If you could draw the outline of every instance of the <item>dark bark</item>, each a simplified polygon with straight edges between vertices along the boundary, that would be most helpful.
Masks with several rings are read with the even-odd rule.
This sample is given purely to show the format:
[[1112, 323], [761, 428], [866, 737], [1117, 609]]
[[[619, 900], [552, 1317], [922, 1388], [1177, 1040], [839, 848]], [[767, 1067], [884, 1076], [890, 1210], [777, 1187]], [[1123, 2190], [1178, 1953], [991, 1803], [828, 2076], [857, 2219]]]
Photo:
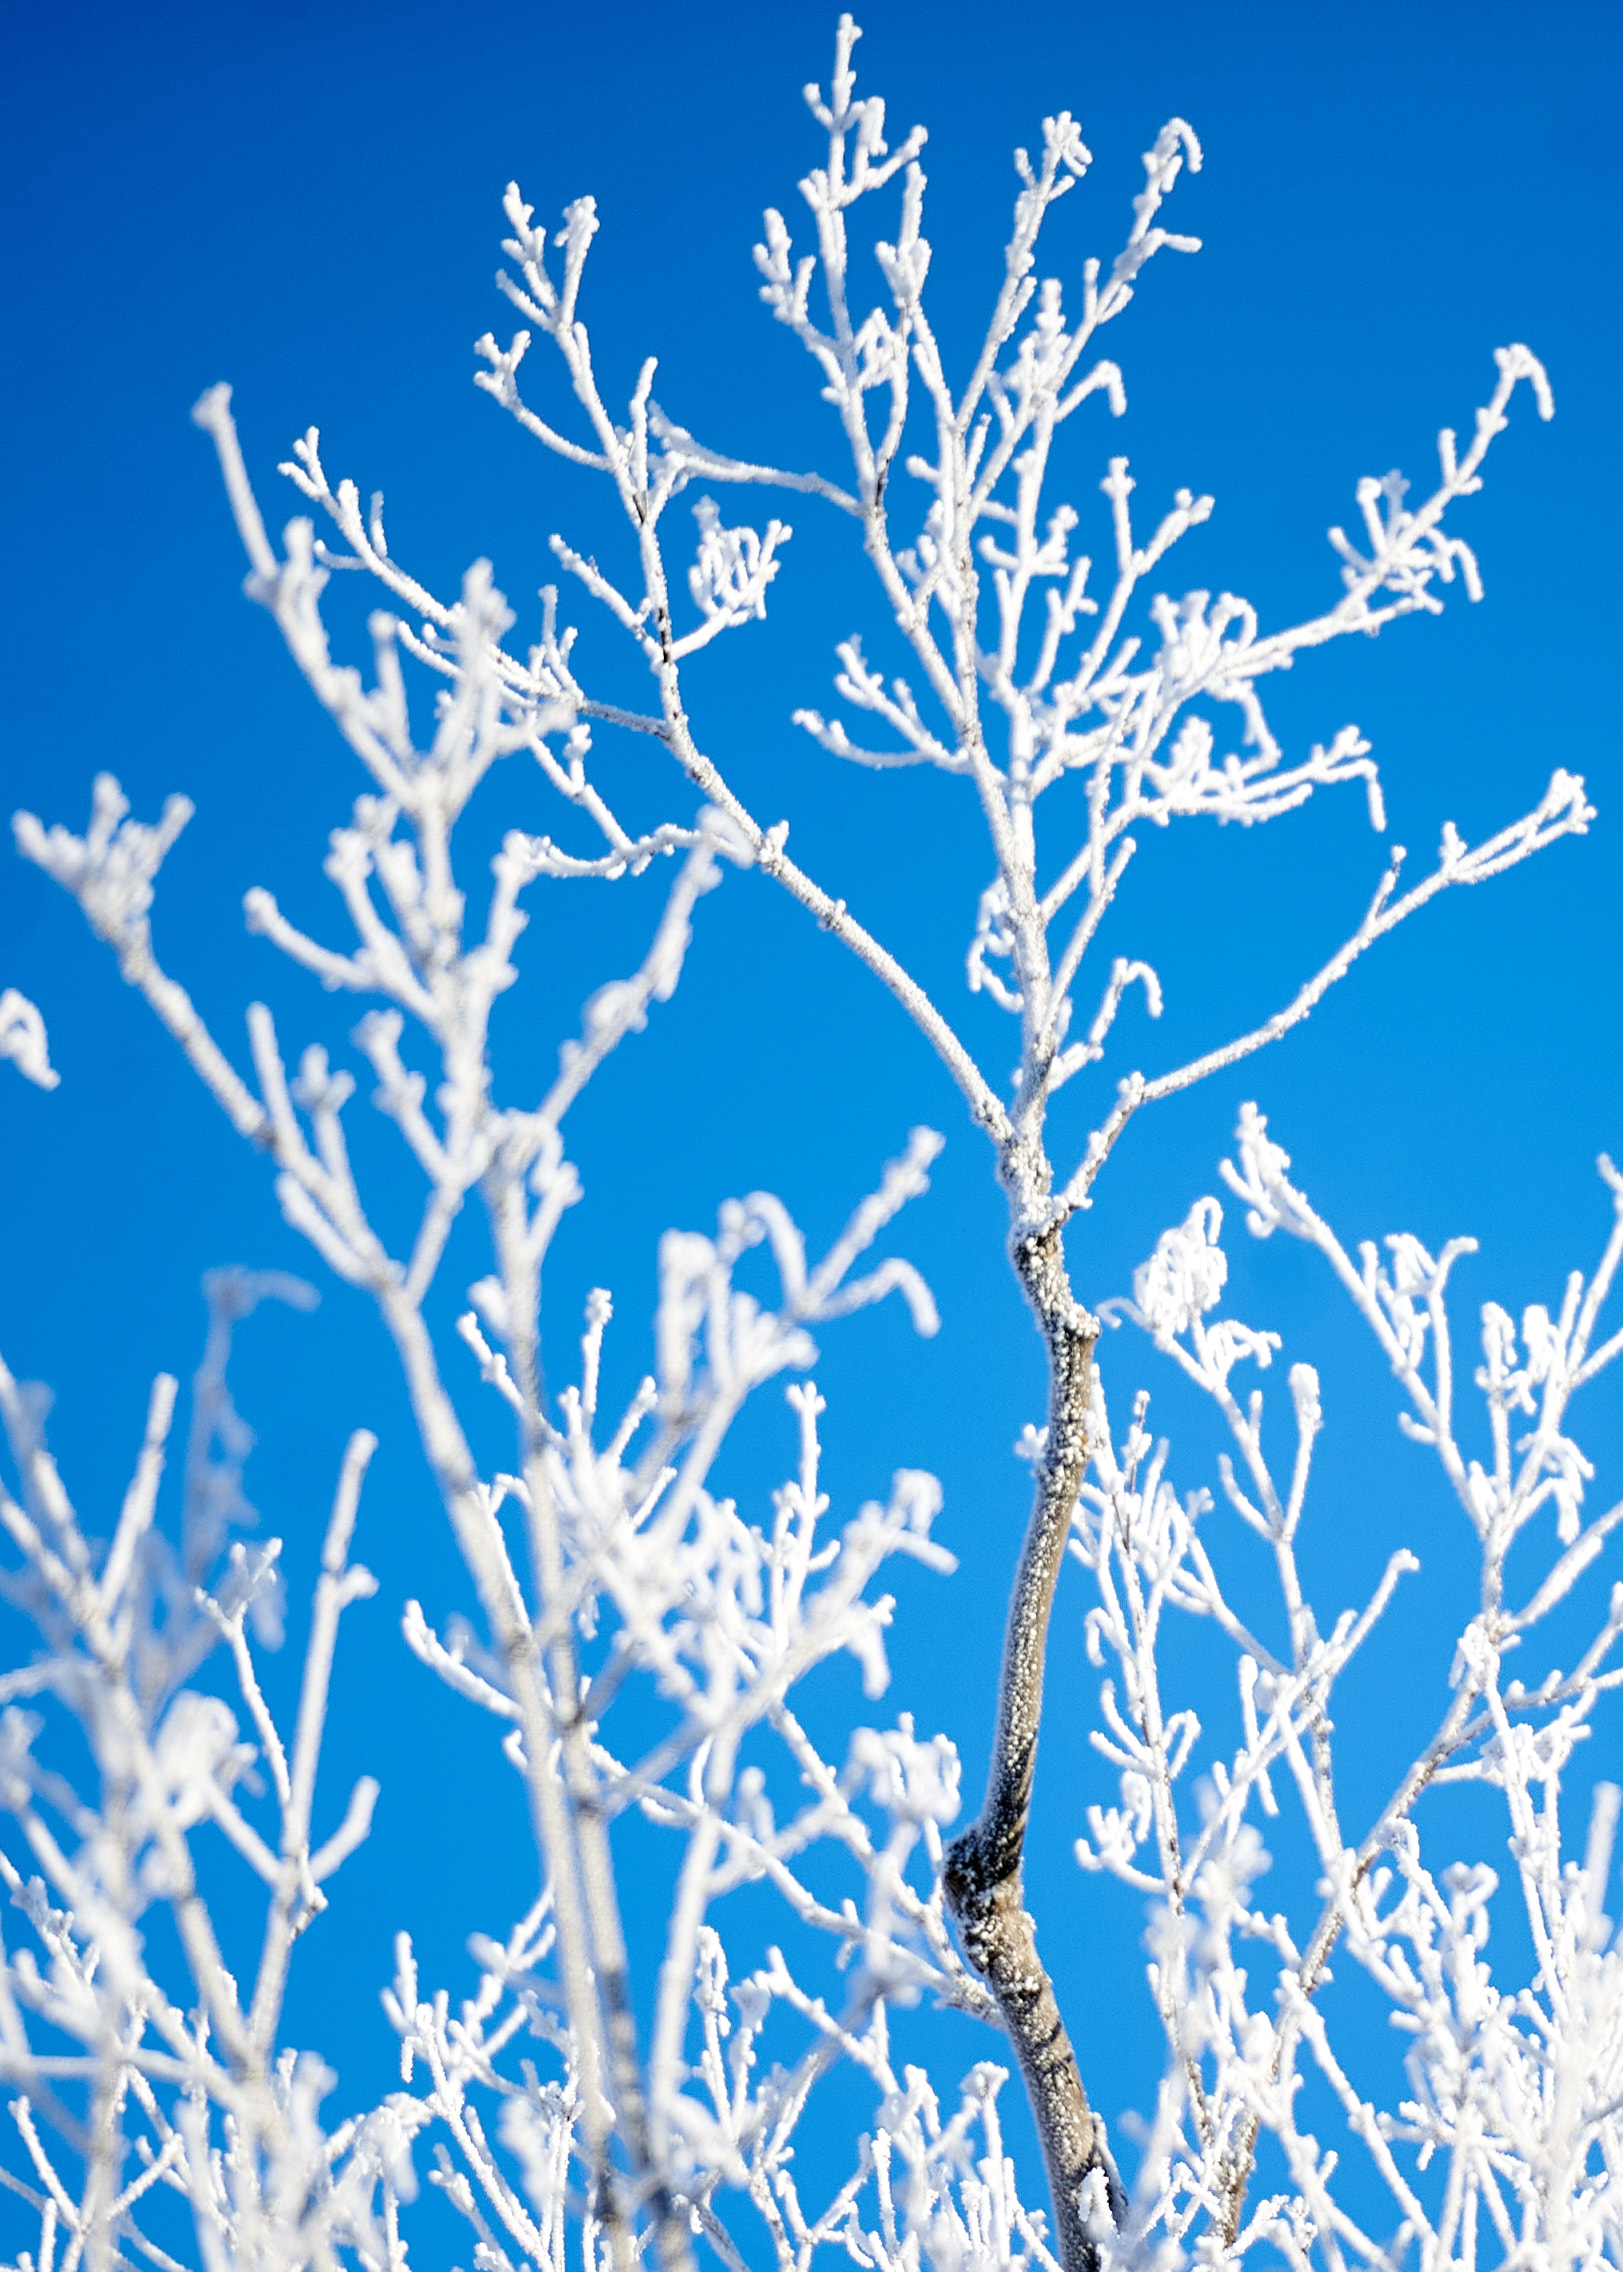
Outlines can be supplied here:
[[1049, 1977], [1037, 1953], [1035, 1924], [1023, 1905], [1023, 1854], [1034, 1777], [1049, 1616], [1088, 1454], [1088, 1416], [1098, 1323], [1073, 1301], [1058, 1228], [1016, 1243], [1013, 1259], [1043, 1334], [1049, 1358], [1050, 1390], [1047, 1439], [1036, 1473], [1034, 1501], [1008, 1612], [992, 1759], [981, 1814], [947, 1849], [943, 1874], [945, 1896], [959, 1927], [966, 1956], [994, 1994], [1016, 2053], [1039, 2133], [1053, 2205], [1059, 2254], [1067, 2272], [1097, 2272], [1098, 2251], [1085, 2226], [1079, 2192], [1094, 2169], [1105, 2171], [1112, 2214], [1119, 2221], [1125, 2205], [1099, 2120], [1091, 2108]]

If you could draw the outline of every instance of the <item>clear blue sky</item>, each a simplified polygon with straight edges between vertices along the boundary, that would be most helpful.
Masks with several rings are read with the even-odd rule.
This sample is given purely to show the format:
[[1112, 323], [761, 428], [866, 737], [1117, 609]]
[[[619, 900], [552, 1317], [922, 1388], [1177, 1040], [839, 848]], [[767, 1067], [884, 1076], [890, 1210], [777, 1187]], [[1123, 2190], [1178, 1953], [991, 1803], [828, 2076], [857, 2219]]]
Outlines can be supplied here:
[[[1131, 402], [1124, 425], [1075, 423], [1073, 494], [1125, 448], [1147, 499], [1185, 483], [1219, 500], [1170, 579], [1247, 593], [1274, 622], [1318, 609], [1337, 587], [1325, 535], [1364, 472], [1432, 473], [1434, 434], [1487, 397], [1493, 346], [1523, 338], [1549, 365], [1559, 417], [1544, 429], [1524, 399], [1460, 525], [1479, 552], [1488, 598], [1298, 668], [1275, 713], [1300, 746], [1355, 718], [1381, 761], [1395, 837], [1428, 854], [1446, 817], [1479, 836], [1533, 803], [1554, 765], [1586, 773], [1602, 818], [1588, 840], [1421, 918], [1280, 1051], [1134, 1129], [1073, 1252], [1080, 1292], [1107, 1295], [1212, 1177], [1241, 1096], [1257, 1096], [1345, 1235], [1481, 1236], [1465, 1299], [1550, 1300], [1605, 1234], [1594, 1153], [1621, 1145], [1615, 709], [1620, 17], [1604, 5], [1069, 5], [1025, 12], [887, 3], [866, 9], [858, 64], [899, 130], [926, 121], [938, 306], [959, 345], [990, 293], [1020, 143], [1057, 107], [1077, 113], [1098, 165], [1065, 214], [1069, 263], [1118, 243], [1143, 150], [1171, 112], [1195, 123], [1208, 159], [1172, 217], [1207, 249], [1157, 263], [1113, 343]], [[508, 316], [492, 285], [509, 176], [544, 215], [589, 190], [603, 214], [585, 310], [611, 394], [655, 351], [665, 407], [725, 448], [841, 470], [809, 370], [757, 303], [748, 248], [819, 152], [797, 89], [828, 71], [833, 9], [791, 5], [428, 8], [414, 0], [161, 0], [142, 8], [9, 8], [0, 165], [4, 178], [5, 800], [82, 828], [93, 772], [111, 768], [147, 817], [177, 788], [199, 807], [159, 891], [159, 950], [241, 1058], [240, 1005], [267, 990], [291, 1034], [342, 1043], [348, 1009], [282, 979], [237, 912], [254, 882], [330, 932], [318, 859], [360, 783], [256, 609], [191, 401], [230, 378], [250, 465], [275, 520], [275, 460], [314, 421], [331, 467], [389, 495], [393, 548], [442, 588], [484, 553], [529, 626], [551, 528], [602, 544], [596, 504], [470, 385], [472, 339]], [[948, 1134], [933, 1193], [897, 1238], [936, 1285], [945, 1331], [925, 1348], [888, 1309], [827, 1337], [835, 1504], [879, 1490], [896, 1464], [940, 1471], [961, 1578], [905, 1580], [892, 1703], [954, 1734], [978, 1783], [1003, 1594], [1026, 1484], [1006, 1450], [1036, 1400], [1035, 1352], [1004, 1269], [988, 1157], [940, 1072], [885, 999], [756, 878], [739, 878], [705, 905], [683, 993], [592, 1095], [573, 1137], [589, 1193], [559, 1245], [554, 1331], [567, 1342], [587, 1283], [616, 1287], [624, 1375], [636, 1375], [658, 1231], [765, 1184], [824, 1237], [917, 1119]], [[109, 1532], [153, 1371], [196, 1362], [201, 1270], [225, 1260], [311, 1269], [267, 1187], [54, 887], [6, 855], [0, 866], [0, 975], [45, 1008], [62, 1088], [39, 1096], [3, 1070], [0, 1350], [59, 1392], [54, 1445], [97, 1530]], [[449, 1978], [467, 1927], [504, 1928], [533, 1867], [509, 1771], [402, 1653], [395, 1620], [407, 1593], [441, 1609], [462, 1594], [384, 1350], [360, 1298], [328, 1285], [316, 1319], [268, 1316], [245, 1330], [238, 1399], [262, 1439], [249, 1483], [303, 1593], [343, 1436], [364, 1422], [385, 1439], [359, 1535], [383, 1591], [347, 1630], [329, 1788], [366, 1769], [385, 1781], [375, 1837], [338, 1889], [372, 1920], [333, 1962], [314, 1946], [294, 2033], [339, 2010], [338, 2060], [363, 2088], [388, 2062], [375, 1996], [398, 1921]], [[693, 677], [695, 723], [756, 803], [792, 816], [798, 856], [953, 998], [984, 861], [953, 783], [843, 774], [787, 724], [795, 705], [828, 706], [833, 640], [879, 619], [848, 534], [802, 502], [767, 627], [727, 641]], [[1150, 846], [1115, 949], [1154, 958], [1170, 994], [1162, 1028], [1122, 1025], [1151, 1072], [1273, 1007], [1355, 920], [1380, 865], [1352, 797], [1293, 825]], [[1249, 1250], [1235, 1224], [1235, 1307], [1326, 1369], [1331, 1435], [1322, 1563], [1332, 1609], [1355, 1596], [1397, 1535], [1435, 1536], [1446, 1574], [1452, 1516], [1392, 1427], [1389, 1389], [1302, 1256]], [[1082, 1746], [1075, 1602], [1064, 1610], [1032, 1868], [1061, 1991], [1080, 2004], [1100, 1934], [1116, 1953], [1093, 2079], [1106, 2112], [1148, 2096], [1131, 1905], [1068, 1863], [1085, 1799], [1109, 1796]], [[518, 1091], [654, 918], [627, 896], [539, 914], [529, 942], [547, 1005], [509, 1033]], [[1437, 1610], [1399, 1614], [1377, 1682], [1442, 1674]], [[918, 834], [906, 873], [885, 873], [863, 824], [908, 811]], [[1161, 1382], [1151, 1354], [1112, 1348], [1113, 1379]], [[775, 1409], [740, 1472], [780, 1457]], [[512, 1832], [466, 1846], [498, 1803]], [[387, 1129], [360, 1142], [384, 1173]]]

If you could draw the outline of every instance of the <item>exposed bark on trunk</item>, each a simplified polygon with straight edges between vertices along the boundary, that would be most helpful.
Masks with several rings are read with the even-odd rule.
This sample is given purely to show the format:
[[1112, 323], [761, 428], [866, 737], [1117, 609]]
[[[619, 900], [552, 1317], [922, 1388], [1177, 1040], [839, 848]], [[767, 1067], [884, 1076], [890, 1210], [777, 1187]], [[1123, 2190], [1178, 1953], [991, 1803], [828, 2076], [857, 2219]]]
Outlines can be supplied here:
[[1098, 2251], [1087, 2230], [1080, 2203], [1081, 2189], [1094, 2169], [1104, 2170], [1114, 2217], [1125, 2207], [1101, 2123], [1089, 2103], [1049, 1977], [1037, 1953], [1034, 1922], [1023, 1906], [1023, 1853], [1033, 1783], [1050, 1612], [1088, 1454], [1087, 1418], [1098, 1323], [1072, 1299], [1058, 1228], [1016, 1244], [1014, 1261], [1043, 1333], [1051, 1367], [1047, 1438], [1007, 1619], [992, 1760], [980, 1816], [948, 1847], [943, 1883], [968, 1958], [997, 1998], [1036, 2120], [1051, 2192], [1059, 2254], [1067, 2272], [1097, 2272]]

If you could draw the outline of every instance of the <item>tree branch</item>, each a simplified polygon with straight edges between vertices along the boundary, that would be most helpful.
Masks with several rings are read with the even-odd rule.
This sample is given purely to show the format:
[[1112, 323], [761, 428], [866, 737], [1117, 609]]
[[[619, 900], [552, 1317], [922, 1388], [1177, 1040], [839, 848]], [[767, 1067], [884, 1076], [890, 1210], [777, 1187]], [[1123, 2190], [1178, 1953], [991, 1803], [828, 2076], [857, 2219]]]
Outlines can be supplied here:
[[1053, 1228], [1016, 1245], [1014, 1262], [1049, 1350], [1051, 1384], [1047, 1441], [1037, 1469], [1033, 1506], [1007, 1616], [992, 1760], [980, 1815], [946, 1850], [942, 1882], [969, 1960], [991, 1987], [1015, 2050], [1038, 2128], [1066, 2272], [1097, 2272], [1100, 2257], [1082, 2205], [1082, 2190], [1093, 2171], [1103, 2170], [1113, 2215], [1120, 2221], [1126, 2202], [1107, 2149], [1103, 2124], [1091, 2108], [1051, 1982], [1037, 1954], [1035, 1924], [1023, 1904], [1023, 1853], [1034, 1779], [1048, 1629], [1053, 1598], [1087, 1461], [1093, 1354], [1100, 1323], [1074, 1301], [1065, 1269], [1059, 1228]]

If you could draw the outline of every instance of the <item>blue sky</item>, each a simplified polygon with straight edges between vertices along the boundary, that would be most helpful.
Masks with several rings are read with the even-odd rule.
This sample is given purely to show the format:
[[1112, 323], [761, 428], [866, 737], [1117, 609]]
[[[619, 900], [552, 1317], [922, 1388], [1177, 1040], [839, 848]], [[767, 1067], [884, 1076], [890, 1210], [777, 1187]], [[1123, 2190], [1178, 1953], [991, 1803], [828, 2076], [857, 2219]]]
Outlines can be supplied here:
[[[1198, 259], [1162, 258], [1112, 341], [1131, 405], [1121, 427], [1072, 426], [1073, 495], [1125, 449], [1147, 499], [1185, 483], [1219, 500], [1169, 580], [1245, 592], [1273, 622], [1316, 610], [1337, 588], [1325, 535], [1364, 472], [1431, 474], [1435, 431], [1487, 398], [1493, 346], [1524, 338], [1549, 366], [1559, 416], [1542, 428], [1525, 398], [1460, 526], [1480, 555], [1488, 598], [1301, 665], [1274, 710], [1299, 746], [1355, 718], [1380, 759], [1395, 836], [1424, 854], [1447, 817], [1479, 836], [1531, 805], [1556, 764], [1586, 774], [1602, 817], [1588, 839], [1421, 917], [1276, 1053], [1146, 1118], [1126, 1140], [1072, 1253], [1082, 1295], [1108, 1295], [1212, 1178], [1241, 1097], [1256, 1096], [1344, 1235], [1481, 1236], [1463, 1299], [1550, 1300], [1605, 1235], [1594, 1153], [1621, 1144], [1615, 723], [1619, 167], [1612, 104], [1623, 34], [1604, 6], [1069, 6], [993, 14], [947, 4], [871, 6], [857, 63], [899, 130], [925, 120], [938, 320], [960, 350], [990, 292], [1013, 184], [1008, 155], [1056, 107], [1073, 109], [1098, 162], [1062, 217], [1067, 260], [1115, 247], [1155, 129], [1177, 111], [1202, 135], [1206, 170], [1179, 185], [1173, 222], [1205, 239]], [[179, 788], [199, 809], [159, 891], [159, 949], [240, 1057], [240, 1005], [266, 989], [296, 1033], [343, 1043], [345, 1008], [282, 979], [240, 925], [241, 892], [260, 881], [326, 928], [319, 856], [360, 783], [255, 608], [192, 400], [230, 378], [249, 463], [275, 522], [275, 460], [315, 421], [330, 465], [389, 495], [393, 548], [441, 588], [483, 553], [529, 628], [554, 526], [592, 550], [602, 508], [470, 386], [472, 339], [508, 314], [492, 285], [509, 176], [544, 215], [590, 190], [603, 216], [585, 307], [607, 393], [657, 351], [663, 404], [723, 447], [840, 472], [836, 431], [797, 352], [757, 303], [749, 252], [767, 202], [797, 219], [796, 177], [819, 155], [797, 89], [828, 71], [833, 11], [801, 5], [574, 8], [159, 3], [10, 11], [0, 150], [8, 223], [0, 370], [6, 412], [6, 801], [82, 827], [94, 771], [116, 771], [142, 816]], [[887, 1309], [829, 1336], [823, 1365], [836, 1505], [880, 1490], [897, 1464], [938, 1470], [960, 1579], [904, 1581], [893, 1703], [954, 1734], [975, 1785], [1025, 1477], [1006, 1449], [1036, 1403], [1035, 1352], [1005, 1270], [988, 1156], [941, 1073], [883, 996], [757, 878], [734, 878], [703, 907], [684, 991], [587, 1100], [573, 1138], [588, 1192], [559, 1245], [557, 1333], [568, 1340], [587, 1283], [614, 1285], [632, 1379], [660, 1229], [706, 1226], [726, 1195], [767, 1185], [824, 1239], [918, 1119], [948, 1135], [933, 1190], [895, 1240], [932, 1278], [945, 1330], [923, 1347]], [[0, 973], [45, 1009], [63, 1086], [46, 1097], [4, 1074], [0, 1351], [58, 1391], [55, 1448], [87, 1509], [117, 1504], [152, 1372], [196, 1363], [202, 1269], [228, 1260], [312, 1270], [267, 1187], [53, 886], [6, 855], [0, 866]], [[339, 1891], [376, 1923], [338, 1960], [311, 1949], [312, 1998], [338, 1999], [358, 2078], [387, 2056], [374, 1998], [406, 1911], [441, 1971], [524, 1902], [530, 1859], [508, 1772], [403, 1656], [398, 1604], [460, 1595], [381, 1339], [356, 1296], [326, 1284], [316, 1318], [268, 1315], [244, 1330], [237, 1399], [261, 1437], [249, 1484], [302, 1589], [344, 1434], [364, 1422], [384, 1437], [359, 1536], [382, 1593], [347, 1634], [329, 1776], [382, 1775], [378, 1832]], [[695, 722], [754, 802], [791, 815], [797, 853], [954, 1004], [984, 861], [955, 783], [844, 774], [787, 724], [796, 705], [829, 706], [833, 640], [879, 619], [848, 532], [801, 501], [766, 627], [726, 641], [693, 675]], [[1155, 959], [1169, 988], [1164, 1025], [1120, 1029], [1151, 1072], [1266, 1012], [1355, 920], [1381, 864], [1355, 794], [1251, 838], [1195, 832], [1149, 848], [1115, 948]], [[1452, 1518], [1392, 1429], [1388, 1392], [1310, 1262], [1234, 1245], [1235, 1307], [1323, 1365], [1332, 1394], [1322, 1570], [1336, 1607], [1405, 1530], [1433, 1535], [1446, 1591]], [[1075, 1604], [1063, 1613], [1032, 1867], [1049, 1885], [1045, 1949], [1075, 2001], [1103, 1930], [1123, 1957], [1094, 2074], [1105, 2110], [1146, 2096], [1129, 1905], [1069, 1864], [1085, 1797], [1107, 1797], [1082, 1746]], [[541, 1006], [509, 1033], [515, 1075], [546, 1064], [583, 996], [639, 953], [654, 910], [628, 886], [614, 902], [539, 912], [528, 946], [548, 970]], [[1399, 1614], [1370, 1696], [1439, 1647], [1436, 1609]], [[874, 831], [905, 815], [912, 855], [900, 871], [874, 853]], [[467, 1863], [467, 1838], [498, 1801], [513, 1830]], [[1149, 1353], [1112, 1349], [1115, 1364], [1165, 1392]], [[775, 1414], [744, 1461], [778, 1459]]]

